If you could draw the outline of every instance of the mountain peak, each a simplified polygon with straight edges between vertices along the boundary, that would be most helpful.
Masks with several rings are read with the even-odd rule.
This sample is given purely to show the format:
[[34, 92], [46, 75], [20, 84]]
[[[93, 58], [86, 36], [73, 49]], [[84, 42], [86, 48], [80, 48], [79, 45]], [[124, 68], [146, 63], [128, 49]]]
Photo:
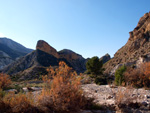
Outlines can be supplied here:
[[129, 41], [135, 41], [136, 39], [145, 38], [145, 35], [148, 35], [146, 33], [150, 31], [150, 12], [145, 14], [144, 15], [144, 16], [140, 18], [140, 19], [137, 25], [134, 29], [134, 30], [128, 33], [130, 34]]
[[43, 40], [39, 40], [37, 43], [36, 47], [36, 51], [38, 49], [52, 55], [56, 57], [57, 58], [58, 58], [58, 54], [56, 50], [57, 49], [55, 49], [51, 46], [45, 41]]

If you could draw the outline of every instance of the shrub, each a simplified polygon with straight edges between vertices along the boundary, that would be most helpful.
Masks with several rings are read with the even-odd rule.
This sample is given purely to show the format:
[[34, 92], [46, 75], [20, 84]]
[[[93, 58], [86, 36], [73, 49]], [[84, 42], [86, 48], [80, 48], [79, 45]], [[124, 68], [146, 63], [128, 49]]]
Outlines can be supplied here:
[[142, 82], [140, 78], [141, 74], [140, 69], [135, 69], [130, 67], [129, 66], [124, 74], [124, 78], [126, 85], [130, 85], [136, 87], [143, 87]]
[[123, 74], [126, 70], [126, 66], [122, 65], [124, 66], [122, 66], [118, 69], [116, 70], [115, 75], [115, 84], [118, 85], [122, 85], [122, 84], [124, 80]]
[[103, 64], [101, 60], [100, 62], [98, 57], [92, 57], [92, 58], [88, 60], [86, 64], [86, 69], [87, 67], [88, 72], [95, 76], [102, 74], [103, 70], [102, 68]]
[[12, 112], [17, 113], [37, 113], [38, 112], [38, 108], [37, 110], [33, 105], [33, 100], [32, 102], [33, 97], [32, 99], [28, 97], [32, 97], [32, 95], [22, 94], [18, 94], [16, 95], [11, 93], [11, 94], [6, 95], [3, 99], [3, 102], [7, 105], [9, 105], [12, 111]]
[[[43, 80], [47, 81], [49, 80], [45, 80], [49, 78], [48, 76], [53, 77], [53, 80], [51, 85], [51, 89], [48, 88], [44, 89], [43, 89], [42, 93], [39, 97], [39, 102], [40, 106], [46, 107], [48, 109], [52, 111], [59, 112], [64, 112], [77, 111], [85, 105], [86, 103], [84, 96], [82, 95], [82, 91], [79, 86], [80, 86], [80, 76], [79, 78], [76, 72], [75, 72], [63, 62], [60, 62], [58, 68], [54, 69], [52, 67], [48, 68], [48, 75], [46, 79]], [[48, 84], [51, 82], [47, 82]]]
[[125, 81], [127, 85], [131, 85], [135, 87], [150, 87], [150, 83], [149, 85], [150, 81], [150, 62], [146, 63], [143, 64], [139, 67], [135, 69], [131, 68], [127, 68], [126, 72], [124, 74]]
[[4, 102], [0, 96], [0, 113], [12, 113], [12, 110], [9, 104], [4, 103]]
[[96, 79], [93, 81], [97, 84], [102, 85], [107, 84], [107, 81], [105, 76], [103, 76], [103, 73], [104, 69], [102, 68], [103, 64], [103, 62], [98, 60], [100, 59], [97, 57], [93, 57], [87, 61], [86, 66], [87, 70], [86, 73], [87, 73], [91, 76], [89, 77]]
[[3, 89], [7, 87], [11, 84], [11, 80], [9, 76], [10, 75], [8, 75], [1, 73], [0, 74], [0, 88]]

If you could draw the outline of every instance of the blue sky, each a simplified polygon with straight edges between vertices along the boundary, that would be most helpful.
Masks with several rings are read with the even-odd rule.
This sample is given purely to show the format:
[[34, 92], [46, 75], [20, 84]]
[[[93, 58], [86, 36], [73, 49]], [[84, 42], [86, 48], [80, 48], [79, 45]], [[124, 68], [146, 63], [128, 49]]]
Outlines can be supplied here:
[[113, 56], [117, 50], [123, 46], [127, 41], [129, 37], [129, 31], [132, 31], [136, 26], [139, 20], [145, 13], [150, 11], [150, 0], [0, 0], [0, 36], [5, 36], [29, 48], [35, 49], [37, 41], [42, 39], [48, 42], [52, 46], [58, 50], [66, 49], [70, 49], [80, 54], [85, 58], [90, 57], [96, 56], [100, 57], [107, 53]]

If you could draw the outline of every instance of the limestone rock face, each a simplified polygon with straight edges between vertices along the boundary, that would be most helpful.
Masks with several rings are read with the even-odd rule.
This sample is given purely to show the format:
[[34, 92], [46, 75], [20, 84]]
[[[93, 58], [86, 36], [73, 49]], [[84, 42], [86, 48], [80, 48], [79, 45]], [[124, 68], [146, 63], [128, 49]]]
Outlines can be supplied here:
[[38, 49], [52, 55], [56, 57], [57, 58], [58, 58], [58, 54], [56, 50], [57, 49], [55, 49], [52, 47], [46, 42], [42, 40], [40, 40], [37, 42], [36, 49]]
[[124, 64], [132, 62], [136, 62], [140, 57], [149, 53], [150, 51], [150, 12], [145, 14], [144, 15], [144, 16], [140, 18], [140, 19], [137, 25], [133, 31], [129, 32], [130, 36], [126, 44], [116, 52], [113, 58], [108, 62], [106, 64], [104, 67], [106, 69], [105, 72], [105, 73], [110, 74], [112, 69], [118, 65], [120, 64]]

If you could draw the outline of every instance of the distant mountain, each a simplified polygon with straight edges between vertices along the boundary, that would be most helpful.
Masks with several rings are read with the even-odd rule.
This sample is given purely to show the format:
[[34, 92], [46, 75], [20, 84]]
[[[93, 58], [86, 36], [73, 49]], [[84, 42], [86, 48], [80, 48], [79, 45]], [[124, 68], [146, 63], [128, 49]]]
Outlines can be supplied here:
[[59, 58], [66, 59], [70, 64], [70, 66], [71, 64], [73, 68], [78, 72], [84, 72], [86, 70], [86, 66], [85, 65], [87, 60], [85, 59], [80, 55], [72, 51], [67, 49], [64, 49], [58, 52], [59, 55]]
[[11, 63], [16, 60], [16, 59], [21, 57], [31, 52], [32, 51], [34, 50], [26, 48], [25, 47], [18, 43], [10, 39], [6, 38], [0, 38], [0, 69], [4, 68], [5, 66]]
[[145, 14], [144, 15], [144, 16], [140, 18], [140, 19], [137, 25], [133, 31], [129, 32], [130, 36], [126, 44], [115, 53], [114, 57], [105, 64], [104, 67], [106, 69], [105, 72], [107, 74], [113, 74], [117, 68], [121, 66], [122, 65], [134, 66], [138, 64], [140, 58], [142, 62], [143, 61], [149, 61], [150, 59], [150, 12]]
[[2, 38], [0, 38], [0, 44], [3, 44], [15, 51], [17, 51], [21, 53], [25, 53], [25, 54], [29, 53], [33, 51], [32, 49], [29, 49], [18, 43], [8, 38], [4, 37]]
[[99, 60], [103, 62], [103, 64], [104, 64], [110, 60], [111, 58], [109, 54], [108, 53], [106, 54], [99, 59]]
[[23, 80], [35, 78], [37, 78], [42, 74], [46, 73], [46, 67], [53, 66], [53, 67], [58, 66], [58, 65], [60, 61], [64, 61], [67, 65], [71, 67], [78, 72], [78, 73], [83, 72], [86, 70], [85, 63], [86, 63], [86, 59], [85, 59], [80, 55], [70, 50], [65, 49], [61, 51], [57, 52], [57, 50], [52, 47], [46, 42], [42, 40], [39, 40], [37, 43], [36, 50], [29, 54], [23, 57], [9, 65], [5, 68], [4, 67], [3, 72], [8, 74], [16, 78]]

